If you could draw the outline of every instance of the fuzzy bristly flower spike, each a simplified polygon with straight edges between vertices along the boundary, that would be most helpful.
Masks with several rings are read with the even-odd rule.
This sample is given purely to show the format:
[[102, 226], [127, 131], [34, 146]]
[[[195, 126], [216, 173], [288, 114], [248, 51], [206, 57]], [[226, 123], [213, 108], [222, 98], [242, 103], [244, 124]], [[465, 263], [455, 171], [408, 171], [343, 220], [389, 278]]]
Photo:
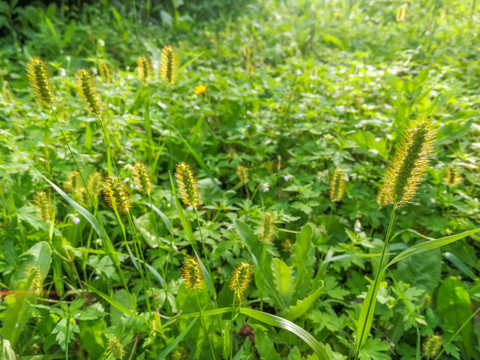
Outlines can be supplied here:
[[152, 181], [149, 173], [145, 164], [141, 162], [137, 162], [133, 168], [133, 179], [136, 185], [137, 190], [141, 193], [148, 195], [152, 193], [153, 189]]
[[241, 182], [244, 186], [248, 183], [249, 179], [248, 171], [247, 170], [244, 166], [240, 165], [238, 165], [236, 171], [236, 173], [239, 178]]
[[275, 225], [274, 221], [275, 221], [273, 213], [269, 211], [268, 211], [263, 214], [263, 215], [260, 222], [259, 235], [259, 240], [264, 243], [269, 244], [273, 242], [274, 237]]
[[76, 170], [70, 172], [67, 176], [66, 183], [65, 181], [64, 188], [71, 194], [73, 194], [76, 190], [78, 188], [81, 186], [81, 178], [80, 173]]
[[124, 214], [130, 211], [131, 203], [130, 194], [127, 187], [125, 183], [121, 182], [119, 178], [115, 176], [111, 176], [106, 178], [103, 184], [104, 190], [104, 198], [107, 203], [112, 209], [116, 210], [120, 213]]
[[184, 280], [187, 288], [191, 290], [201, 289], [202, 285], [203, 275], [199, 263], [197, 259], [193, 257], [188, 257], [185, 261], [181, 273]]
[[175, 49], [171, 45], [167, 45], [162, 49], [161, 60], [161, 76], [163, 80], [172, 85], [175, 84], [178, 70], [178, 55]]
[[446, 170], [444, 180], [446, 184], [447, 185], [451, 187], [456, 186], [460, 184], [462, 180], [462, 177], [457, 167], [452, 165], [450, 165]]
[[384, 180], [383, 190], [385, 191], [386, 203], [400, 207], [410, 202], [414, 196], [428, 164], [433, 147], [435, 132], [430, 121], [422, 119], [416, 123], [412, 129], [408, 130], [402, 142], [388, 168]]
[[387, 205], [387, 200], [385, 191], [383, 187], [381, 188], [380, 188], [377, 194], [377, 198], [376, 201], [379, 206], [382, 207], [386, 205]]
[[108, 339], [107, 346], [108, 352], [114, 359], [119, 360], [124, 358], [125, 352], [124, 346], [119, 338], [113, 335], [109, 335], [108, 337], [107, 335], [107, 341]]
[[240, 263], [236, 266], [231, 279], [230, 284], [230, 288], [235, 294], [237, 299], [240, 299], [243, 294], [247, 288], [251, 280], [252, 272], [252, 265], [245, 261]]
[[179, 187], [180, 195], [181, 193], [183, 203], [188, 206], [191, 206], [196, 209], [199, 205], [199, 198], [197, 182], [194, 172], [191, 170], [190, 166], [184, 163], [182, 163], [177, 165], [176, 172], [177, 183]]
[[97, 197], [101, 191], [102, 189], [102, 176], [99, 172], [95, 172], [90, 175], [90, 176], [88, 180], [88, 185], [87, 183], [88, 190], [92, 197]]
[[339, 168], [337, 168], [334, 172], [331, 182], [329, 192], [329, 197], [332, 202], [339, 202], [342, 198], [344, 193], [345, 185], [345, 175], [343, 170]]
[[93, 114], [97, 116], [101, 116], [103, 112], [103, 106], [94, 85], [93, 77], [87, 69], [81, 69], [77, 71], [76, 76], [78, 87], [78, 91], [80, 96], [84, 101], [89, 111]]
[[49, 223], [52, 221], [53, 213], [50, 201], [47, 192], [43, 191], [37, 193], [34, 197], [34, 204], [38, 218], [47, 223]]
[[104, 61], [100, 61], [98, 64], [98, 68], [99, 72], [101, 78], [108, 83], [110, 83], [112, 79], [111, 71], [111, 67]]
[[53, 93], [53, 89], [49, 79], [47, 71], [46, 64], [40, 57], [34, 57], [29, 59], [27, 66], [27, 75], [31, 86], [38, 100], [47, 107], [52, 105], [54, 96]]
[[436, 357], [442, 346], [442, 337], [441, 335], [433, 334], [428, 338], [424, 344], [423, 349], [424, 354], [425, 358], [430, 359], [432, 359]]
[[142, 82], [146, 85], [153, 76], [153, 70], [151, 61], [148, 57], [144, 56], [140, 56], [137, 61], [137, 72], [139, 77]]

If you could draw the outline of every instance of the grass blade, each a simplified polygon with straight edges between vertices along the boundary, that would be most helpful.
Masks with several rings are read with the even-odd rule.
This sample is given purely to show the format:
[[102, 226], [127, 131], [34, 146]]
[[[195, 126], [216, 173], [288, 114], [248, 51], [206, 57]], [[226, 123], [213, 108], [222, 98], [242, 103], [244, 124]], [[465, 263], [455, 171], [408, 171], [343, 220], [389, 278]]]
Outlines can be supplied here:
[[422, 253], [426, 251], [433, 250], [442, 246], [447, 245], [471, 235], [480, 232], [480, 228], [445, 237], [428, 241], [412, 246], [405, 250], [400, 253], [391, 260], [384, 268], [384, 270], [396, 263], [411, 256], [416, 255]]

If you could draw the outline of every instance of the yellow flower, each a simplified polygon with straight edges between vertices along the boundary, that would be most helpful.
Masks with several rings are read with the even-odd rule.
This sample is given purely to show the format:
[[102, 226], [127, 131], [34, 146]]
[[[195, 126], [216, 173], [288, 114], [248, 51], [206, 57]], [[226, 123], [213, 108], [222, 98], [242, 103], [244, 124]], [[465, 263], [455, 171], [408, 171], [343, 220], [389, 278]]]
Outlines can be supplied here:
[[206, 86], [204, 85], [197, 85], [194, 89], [194, 93], [198, 95], [202, 94], [206, 92]]

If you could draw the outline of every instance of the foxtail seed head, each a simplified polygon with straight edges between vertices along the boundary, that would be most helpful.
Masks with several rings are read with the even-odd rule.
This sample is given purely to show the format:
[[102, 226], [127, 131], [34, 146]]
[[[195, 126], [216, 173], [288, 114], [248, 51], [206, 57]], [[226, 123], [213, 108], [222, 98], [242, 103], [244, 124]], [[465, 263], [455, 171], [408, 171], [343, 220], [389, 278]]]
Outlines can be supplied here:
[[462, 176], [461, 176], [459, 171], [458, 168], [453, 165], [449, 165], [451, 166], [447, 167], [445, 175], [444, 180], [447, 185], [451, 187], [456, 186], [460, 184], [462, 180]]
[[177, 183], [182, 197], [182, 200], [186, 206], [191, 206], [194, 208], [198, 208], [199, 203], [199, 199], [197, 181], [194, 173], [191, 169], [190, 166], [184, 163], [182, 163], [177, 165], [176, 172]]
[[260, 222], [259, 235], [259, 240], [264, 243], [269, 244], [273, 243], [275, 227], [274, 220], [274, 216], [272, 212], [268, 211], [263, 214], [263, 215]]
[[52, 213], [53, 213], [50, 201], [48, 195], [45, 191], [41, 191], [34, 196], [34, 204], [38, 218], [47, 223], [50, 223], [52, 220]]
[[108, 338], [107, 346], [108, 352], [112, 355], [114, 359], [119, 360], [123, 359], [125, 352], [124, 346], [119, 338], [113, 335], [109, 335]]
[[230, 284], [230, 288], [235, 294], [239, 300], [247, 288], [251, 280], [252, 272], [252, 265], [247, 262], [241, 262], [236, 266], [231, 279]]
[[112, 209], [116, 210], [120, 213], [124, 214], [128, 212], [131, 206], [130, 194], [125, 184], [121, 182], [119, 178], [115, 176], [111, 176], [106, 178], [103, 184], [104, 188], [104, 198], [107, 203]]
[[88, 110], [93, 114], [97, 116], [101, 116], [103, 112], [103, 107], [101, 101], [97, 92], [94, 85], [93, 77], [87, 69], [81, 69], [77, 71], [76, 76], [78, 87], [78, 91], [80, 96], [84, 101], [87, 106]]
[[176, 82], [177, 73], [178, 69], [178, 55], [175, 49], [171, 45], [167, 45], [162, 49], [161, 60], [161, 76], [163, 80], [172, 85]]
[[236, 173], [240, 180], [243, 185], [245, 185], [248, 183], [249, 179], [248, 171], [247, 170], [244, 166], [240, 165], [238, 165], [236, 171]]
[[203, 277], [201, 269], [199, 263], [197, 259], [193, 257], [190, 257], [185, 260], [185, 262], [181, 272], [183, 278], [188, 289], [192, 290], [201, 289]]
[[52, 105], [53, 101], [53, 89], [49, 79], [46, 67], [46, 63], [42, 59], [38, 57], [34, 57], [29, 59], [27, 66], [27, 75], [31, 86], [38, 100], [46, 106]]
[[76, 170], [69, 172], [66, 182], [64, 185], [64, 187], [70, 194], [75, 195], [75, 198], [80, 204], [87, 205], [89, 204], [89, 197], [86, 189], [83, 185], [81, 179], [80, 173]]
[[148, 57], [142, 56], [140, 56], [137, 61], [137, 72], [140, 79], [143, 83], [143, 84], [147, 84], [149, 81], [153, 76], [153, 70], [152, 66], [151, 61]]
[[133, 178], [137, 188], [140, 193], [149, 195], [153, 192], [153, 187], [150, 175], [145, 164], [141, 162], [137, 162], [133, 168]]
[[334, 171], [333, 177], [332, 177], [330, 186], [329, 193], [330, 200], [333, 202], [339, 202], [343, 196], [345, 187], [345, 177], [344, 172], [342, 169], [338, 168]]
[[387, 200], [385, 191], [383, 187], [381, 188], [380, 188], [378, 192], [376, 201], [379, 206], [382, 207], [386, 205], [387, 205]]
[[101, 61], [98, 63], [98, 67], [99, 73], [101, 78], [108, 83], [112, 82], [111, 81], [111, 68], [105, 61]]
[[433, 334], [428, 338], [424, 344], [423, 348], [424, 356], [428, 359], [432, 359], [436, 357], [441, 348], [442, 344], [442, 336], [437, 334]]
[[87, 186], [89, 192], [93, 198], [97, 197], [102, 189], [102, 176], [99, 172], [95, 172], [90, 175]]
[[408, 203], [414, 196], [428, 163], [432, 151], [435, 133], [429, 120], [420, 120], [413, 128], [408, 131], [390, 164], [385, 175], [383, 188], [385, 192], [387, 204], [393, 204], [399, 207]]
[[81, 186], [81, 179], [80, 174], [77, 170], [73, 170], [75, 171], [71, 171], [67, 176], [67, 179], [64, 185], [65, 190], [66, 190], [71, 194], [75, 192], [77, 188]]

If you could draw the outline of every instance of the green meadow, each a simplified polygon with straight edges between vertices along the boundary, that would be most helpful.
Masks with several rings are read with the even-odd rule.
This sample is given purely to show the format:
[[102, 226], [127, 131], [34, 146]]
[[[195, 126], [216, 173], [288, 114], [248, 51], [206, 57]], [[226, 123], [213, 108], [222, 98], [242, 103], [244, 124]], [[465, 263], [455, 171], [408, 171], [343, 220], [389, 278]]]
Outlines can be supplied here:
[[313, 360], [471, 360], [480, 359], [480, 168], [480, 64], [479, 57], [480, 5], [474, 0], [361, 1], [293, 0], [116, 0], [51, 2], [6, 0], [0, 2], [0, 360], [100, 359]]

